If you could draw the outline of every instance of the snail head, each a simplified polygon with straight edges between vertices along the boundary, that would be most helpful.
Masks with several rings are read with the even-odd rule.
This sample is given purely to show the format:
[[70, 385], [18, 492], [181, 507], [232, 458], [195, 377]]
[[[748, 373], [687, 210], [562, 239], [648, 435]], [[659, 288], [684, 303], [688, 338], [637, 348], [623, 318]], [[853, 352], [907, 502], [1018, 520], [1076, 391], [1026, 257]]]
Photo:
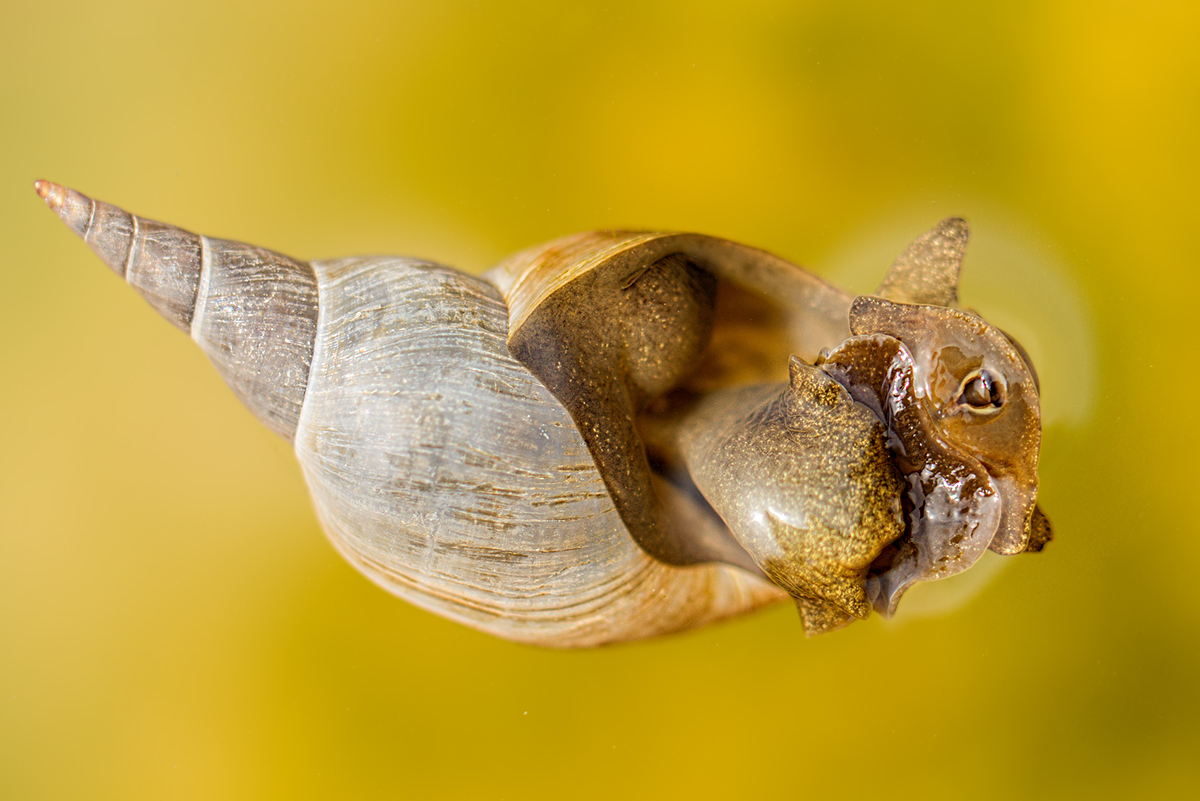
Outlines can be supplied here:
[[820, 361], [822, 367], [887, 424], [893, 464], [906, 481], [906, 532], [879, 555], [867, 578], [867, 593], [878, 612], [891, 615], [904, 591], [918, 581], [942, 578], [966, 569], [988, 549], [1007, 555], [1039, 550], [1050, 538], [1050, 525], [1036, 505], [1041, 428], [1038, 378], [1026, 353], [1013, 339], [975, 313], [956, 307], [958, 270], [967, 238], [966, 223], [951, 218], [918, 240], [898, 259], [875, 296], [858, 296], [848, 314], [853, 337]]

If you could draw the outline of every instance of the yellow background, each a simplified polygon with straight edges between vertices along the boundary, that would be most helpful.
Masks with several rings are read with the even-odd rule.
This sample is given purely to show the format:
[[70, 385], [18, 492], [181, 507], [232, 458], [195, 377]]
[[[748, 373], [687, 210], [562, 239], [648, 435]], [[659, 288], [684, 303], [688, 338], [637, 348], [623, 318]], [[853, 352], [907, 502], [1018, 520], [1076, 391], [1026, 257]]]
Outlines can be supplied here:
[[[2, 798], [706, 797], [1170, 797], [1200, 790], [1200, 604], [1197, 597], [1197, 349], [1200, 21], [1192, 3], [700, 3], [506, 4], [485, 2], [393, 3], [8, 3], [0, 21], [0, 793]], [[616, 225], [695, 230], [753, 243], [868, 291], [906, 242], [948, 214], [968, 215], [977, 233], [964, 269], [963, 300], [1025, 339], [1041, 370], [1047, 411], [1040, 493], [1058, 538], [1044, 553], [982, 568], [901, 607], [900, 615], [806, 642], [792, 608], [782, 607], [692, 634], [590, 652], [555, 652], [508, 644], [431, 616], [383, 593], [342, 563], [320, 534], [289, 448], [245, 413], [196, 348], [119, 281], [41, 205], [31, 187], [44, 176], [149, 217], [311, 258], [374, 252], [413, 254], [480, 271], [509, 252], [568, 232]]]

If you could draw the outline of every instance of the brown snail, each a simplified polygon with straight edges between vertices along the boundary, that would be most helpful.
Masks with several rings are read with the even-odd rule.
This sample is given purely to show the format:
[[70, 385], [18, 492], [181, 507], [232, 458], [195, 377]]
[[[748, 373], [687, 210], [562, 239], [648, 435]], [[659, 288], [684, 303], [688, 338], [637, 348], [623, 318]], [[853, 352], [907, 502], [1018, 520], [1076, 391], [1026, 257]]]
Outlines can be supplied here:
[[374, 582], [417, 605], [501, 637], [550, 646], [589, 646], [683, 630], [793, 597], [809, 634], [827, 631], [877, 611], [890, 616], [908, 586], [965, 570], [988, 548], [1007, 555], [1041, 548], [1051, 535], [1036, 502], [1041, 427], [1037, 377], [1021, 346], [972, 312], [955, 307], [958, 272], [967, 238], [966, 223], [950, 218], [914, 242], [892, 267], [876, 296], [852, 297], [780, 258], [737, 243], [694, 234], [603, 232], [573, 236], [516, 254], [480, 279], [421, 259], [365, 257], [305, 263], [250, 245], [208, 238], [136, 216], [43, 180], [37, 192], [103, 260], [203, 348], [239, 398], [271, 429], [293, 442], [322, 524], [336, 548]]

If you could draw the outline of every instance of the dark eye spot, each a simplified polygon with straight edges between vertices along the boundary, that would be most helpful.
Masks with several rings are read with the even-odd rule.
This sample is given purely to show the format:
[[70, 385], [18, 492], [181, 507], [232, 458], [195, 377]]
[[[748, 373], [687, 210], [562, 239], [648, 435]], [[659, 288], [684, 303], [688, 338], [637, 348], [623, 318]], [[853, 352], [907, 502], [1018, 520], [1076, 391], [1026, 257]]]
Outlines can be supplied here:
[[985, 369], [981, 369], [970, 374], [964, 379], [957, 402], [979, 412], [989, 412], [1000, 408], [1005, 400], [1005, 385], [1002, 377]]

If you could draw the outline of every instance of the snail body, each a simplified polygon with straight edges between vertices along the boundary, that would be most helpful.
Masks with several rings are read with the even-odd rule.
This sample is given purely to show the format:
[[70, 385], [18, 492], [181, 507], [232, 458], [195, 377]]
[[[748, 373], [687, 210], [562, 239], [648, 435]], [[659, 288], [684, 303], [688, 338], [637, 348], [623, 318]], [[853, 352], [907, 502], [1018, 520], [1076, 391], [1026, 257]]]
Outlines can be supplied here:
[[[878, 297], [854, 298], [775, 256], [742, 245], [701, 235], [609, 232], [577, 235], [517, 254], [481, 278], [416, 258], [364, 257], [305, 263], [261, 248], [204, 237], [137, 217], [54, 184], [38, 181], [38, 191], [59, 216], [161, 313], [200, 344], [239, 398], [271, 429], [292, 441], [322, 526], [339, 552], [375, 583], [423, 608], [507, 639], [558, 647], [592, 646], [688, 629], [792, 597], [810, 634], [836, 628], [876, 610], [888, 615], [911, 583], [963, 570], [987, 547], [1011, 553], [1040, 548], [1050, 531], [1035, 505], [1039, 421], [1032, 369], [1023, 353], [976, 316], [930, 300], [930, 285], [944, 296], [949, 261], [955, 282], [966, 227], [944, 222], [895, 265]], [[910, 389], [916, 383], [948, 380], [931, 345], [907, 348], [939, 325], [973, 384], [947, 403]], [[963, 423], [960, 396], [987, 406], [1001, 386], [1023, 409]], [[1004, 421], [1000, 435], [980, 436], [981, 427]], [[1003, 367], [984, 367], [972, 347]], [[913, 315], [937, 318], [933, 326], [912, 323]]]

